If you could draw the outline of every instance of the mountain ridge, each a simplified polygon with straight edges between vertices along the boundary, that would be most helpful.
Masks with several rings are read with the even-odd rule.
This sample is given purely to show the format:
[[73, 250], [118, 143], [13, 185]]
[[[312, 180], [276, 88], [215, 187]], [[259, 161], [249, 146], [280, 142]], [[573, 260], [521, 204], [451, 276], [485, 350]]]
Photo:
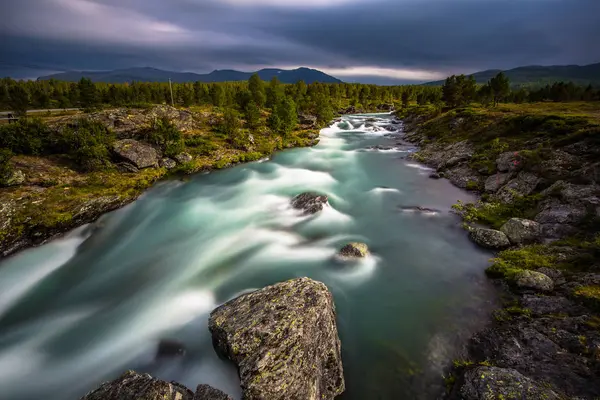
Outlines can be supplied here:
[[[522, 66], [507, 70], [496, 69], [492, 69], [476, 72], [472, 74], [464, 74], [468, 76], [472, 75], [478, 83], [484, 84], [500, 72], [504, 72], [513, 85], [550, 84], [558, 81], [571, 82], [576, 84], [587, 85], [587, 84], [600, 85], [600, 63], [585, 65], [556, 65], [548, 66], [536, 65]], [[445, 81], [443, 80], [424, 83], [426, 85], [442, 85]]]
[[166, 82], [170, 79], [175, 83], [194, 82], [198, 81], [207, 83], [248, 80], [256, 72], [262, 80], [268, 81], [276, 76], [283, 83], [295, 83], [301, 80], [308, 84], [316, 82], [329, 83], [342, 83], [342, 81], [321, 71], [304, 67], [291, 70], [268, 68], [253, 72], [244, 72], [230, 69], [216, 70], [206, 74], [199, 74], [191, 72], [179, 72], [163, 70], [151, 67], [138, 67], [103, 71], [68, 71], [39, 77], [38, 80], [45, 80], [54, 79], [64, 81], [78, 81], [84, 76], [95, 82], [113, 83], [144, 82]]

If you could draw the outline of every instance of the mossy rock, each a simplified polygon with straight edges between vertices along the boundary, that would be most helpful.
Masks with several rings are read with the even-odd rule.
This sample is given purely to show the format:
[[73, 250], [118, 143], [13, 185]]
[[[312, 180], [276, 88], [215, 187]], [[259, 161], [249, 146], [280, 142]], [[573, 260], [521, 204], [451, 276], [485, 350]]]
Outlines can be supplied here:
[[364, 243], [354, 242], [348, 244], [341, 249], [339, 253], [340, 256], [348, 258], [363, 258], [369, 256], [369, 251], [368, 246]]

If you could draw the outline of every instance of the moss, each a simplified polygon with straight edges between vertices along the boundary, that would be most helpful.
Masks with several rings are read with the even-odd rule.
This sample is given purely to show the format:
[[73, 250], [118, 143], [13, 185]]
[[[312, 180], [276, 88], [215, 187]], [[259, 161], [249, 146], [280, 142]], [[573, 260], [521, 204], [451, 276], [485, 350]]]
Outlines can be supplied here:
[[591, 309], [595, 311], [600, 312], [600, 285], [592, 285], [590, 286], [583, 286], [579, 287], [574, 290], [573, 294], [575, 298], [583, 303]]
[[470, 180], [466, 183], [466, 189], [472, 191], [479, 191], [479, 190], [483, 189], [481, 184], [478, 181]]

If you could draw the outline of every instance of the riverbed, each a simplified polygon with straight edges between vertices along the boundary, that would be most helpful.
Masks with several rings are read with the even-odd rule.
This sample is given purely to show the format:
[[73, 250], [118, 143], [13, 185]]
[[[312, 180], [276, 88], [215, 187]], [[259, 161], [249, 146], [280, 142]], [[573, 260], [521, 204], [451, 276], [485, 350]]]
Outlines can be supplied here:
[[[334, 294], [347, 390], [341, 399], [434, 399], [443, 389], [442, 371], [460, 353], [469, 336], [483, 325], [493, 304], [493, 290], [483, 276], [491, 254], [477, 248], [468, 239], [457, 216], [449, 212], [456, 200], [471, 201], [475, 198], [446, 181], [429, 178], [431, 171], [406, 157], [415, 149], [384, 128], [393, 120], [389, 114], [347, 116], [321, 131], [321, 141], [316, 147], [287, 150], [276, 154], [273, 158], [179, 180], [161, 182], [131, 204], [42, 247], [28, 250], [0, 263], [0, 386], [3, 398], [14, 400], [59, 400], [79, 398], [105, 380], [114, 379], [127, 369], [148, 372], [160, 379], [177, 381], [193, 389], [200, 383], [208, 383], [239, 399], [241, 393], [235, 367], [215, 354], [207, 327], [208, 313], [218, 305], [245, 292], [291, 278], [307, 276], [325, 283]], [[292, 197], [307, 190], [327, 194], [330, 204], [316, 216], [305, 216], [288, 206]], [[368, 243], [372, 255], [358, 263], [341, 263], [333, 257], [338, 249], [352, 240]], [[163, 339], [179, 341], [185, 348], [185, 356], [156, 359], [158, 342]]]

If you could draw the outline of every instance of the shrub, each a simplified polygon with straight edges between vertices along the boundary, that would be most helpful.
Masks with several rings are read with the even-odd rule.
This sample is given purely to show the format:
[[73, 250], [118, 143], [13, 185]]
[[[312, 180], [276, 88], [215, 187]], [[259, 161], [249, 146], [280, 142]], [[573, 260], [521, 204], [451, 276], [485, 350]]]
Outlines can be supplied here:
[[21, 118], [15, 123], [0, 126], [0, 147], [6, 148], [17, 154], [37, 155], [49, 152], [51, 132], [47, 125], [37, 118]]
[[76, 124], [66, 127], [55, 135], [54, 146], [55, 151], [66, 154], [80, 167], [86, 171], [98, 170], [110, 165], [110, 156], [109, 149], [112, 145], [115, 138], [114, 133], [98, 122], [85, 119], [79, 119]]
[[13, 154], [9, 149], [2, 148], [0, 151], [0, 185], [5, 185], [10, 178], [13, 170], [9, 160], [12, 158]]
[[184, 150], [184, 141], [181, 133], [177, 127], [166, 117], [162, 117], [154, 122], [152, 127], [147, 132], [145, 135], [145, 140], [150, 143], [159, 146], [167, 157], [172, 157], [180, 153]]

